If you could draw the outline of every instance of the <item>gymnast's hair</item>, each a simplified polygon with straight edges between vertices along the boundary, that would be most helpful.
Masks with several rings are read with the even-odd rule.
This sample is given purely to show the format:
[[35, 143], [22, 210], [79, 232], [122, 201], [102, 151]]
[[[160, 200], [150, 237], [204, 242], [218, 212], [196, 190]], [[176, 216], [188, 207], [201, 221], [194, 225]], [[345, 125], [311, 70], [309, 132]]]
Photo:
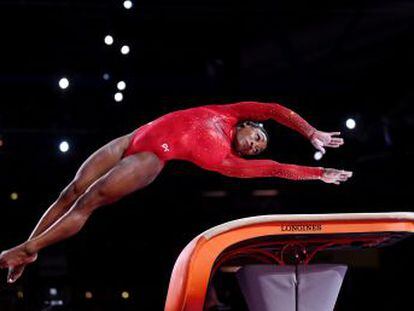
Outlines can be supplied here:
[[267, 141], [269, 141], [269, 135], [265, 128], [264, 127], [262, 123], [257, 122], [249, 120], [245, 120], [247, 121], [243, 121], [237, 124], [237, 127], [242, 127], [249, 126], [260, 129], [263, 133], [265, 136]]

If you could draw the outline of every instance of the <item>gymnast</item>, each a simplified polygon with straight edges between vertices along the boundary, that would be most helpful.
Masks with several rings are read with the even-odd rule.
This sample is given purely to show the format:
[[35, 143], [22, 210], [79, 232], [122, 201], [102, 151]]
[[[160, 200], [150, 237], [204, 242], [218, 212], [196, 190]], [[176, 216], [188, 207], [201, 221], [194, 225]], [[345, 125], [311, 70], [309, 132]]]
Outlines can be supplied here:
[[172, 112], [142, 126], [128, 134], [114, 139], [93, 153], [81, 166], [73, 179], [61, 192], [57, 199], [44, 213], [27, 241], [0, 254], [0, 268], [8, 270], [7, 283], [14, 283], [22, 274], [26, 265], [35, 261], [39, 251], [47, 246], [68, 238], [79, 232], [94, 210], [101, 206], [113, 203], [128, 194], [149, 185], [160, 173], [168, 160], [182, 160], [189, 161], [207, 170], [214, 171], [227, 176], [239, 178], [275, 177], [297, 180], [317, 180], [338, 185], [352, 176], [352, 172], [337, 169], [286, 164], [264, 159], [246, 159], [245, 157], [259, 154], [267, 147], [268, 137], [260, 121], [272, 119], [298, 132], [308, 139], [315, 148], [325, 154], [325, 147], [338, 148], [344, 143], [339, 132], [319, 132], [296, 113], [278, 103], [241, 102], [232, 104], [203, 106]]

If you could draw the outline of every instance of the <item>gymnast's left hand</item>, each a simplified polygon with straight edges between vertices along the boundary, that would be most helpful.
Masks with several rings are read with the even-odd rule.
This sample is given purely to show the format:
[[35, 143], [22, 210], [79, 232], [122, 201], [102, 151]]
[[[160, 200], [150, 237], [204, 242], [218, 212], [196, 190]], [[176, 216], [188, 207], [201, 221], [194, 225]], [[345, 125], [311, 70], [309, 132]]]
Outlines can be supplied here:
[[327, 153], [324, 147], [337, 148], [338, 148], [345, 143], [344, 142], [343, 138], [338, 137], [334, 137], [342, 134], [339, 132], [324, 132], [316, 130], [312, 135], [310, 139], [311, 142], [313, 146], [323, 154]]
[[9, 268], [13, 268], [17, 266], [24, 265], [35, 261], [37, 257], [37, 254], [30, 254], [27, 249], [24, 243], [8, 250], [4, 251], [0, 254], [0, 268], [2, 269]]

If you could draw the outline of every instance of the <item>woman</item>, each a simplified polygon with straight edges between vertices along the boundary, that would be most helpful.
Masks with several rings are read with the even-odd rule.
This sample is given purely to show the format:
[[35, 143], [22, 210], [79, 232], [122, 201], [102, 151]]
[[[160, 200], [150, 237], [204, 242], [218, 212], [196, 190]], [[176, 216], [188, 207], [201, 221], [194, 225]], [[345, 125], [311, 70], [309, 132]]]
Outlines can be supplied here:
[[148, 185], [159, 175], [167, 161], [176, 159], [190, 161], [207, 170], [215, 171], [227, 176], [242, 178], [267, 177], [278, 177], [297, 180], [309, 180], [318, 179], [324, 182], [338, 185], [352, 176], [352, 172], [327, 168], [302, 166], [280, 163], [270, 160], [251, 160], [242, 157], [259, 154], [266, 148], [268, 140], [267, 134], [260, 123], [253, 122], [272, 119], [302, 134], [319, 150], [325, 154], [325, 147], [337, 148], [343, 144], [343, 139], [338, 137], [339, 132], [326, 132], [318, 131], [293, 111], [281, 105], [255, 102], [242, 102], [233, 104], [205, 106], [172, 112], [142, 126], [131, 133], [113, 140], [98, 150], [85, 161], [73, 179], [42, 217], [27, 241], [9, 250], [2, 252], [0, 256], [0, 268], [9, 268], [7, 281], [11, 283], [16, 281], [21, 275], [26, 265], [36, 260], [38, 252], [45, 247], [69, 237], [79, 232], [93, 211], [101, 206], [109, 204], [136, 190]]

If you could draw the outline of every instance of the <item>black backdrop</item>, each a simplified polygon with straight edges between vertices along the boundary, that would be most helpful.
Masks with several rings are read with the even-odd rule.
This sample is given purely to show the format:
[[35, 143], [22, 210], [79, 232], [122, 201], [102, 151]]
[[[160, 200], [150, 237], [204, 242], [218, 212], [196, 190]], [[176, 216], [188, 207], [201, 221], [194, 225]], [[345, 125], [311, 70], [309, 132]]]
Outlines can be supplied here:
[[[313, 159], [314, 150], [303, 138], [277, 124], [267, 123], [272, 142], [265, 156], [281, 161], [354, 170], [353, 179], [339, 187], [318, 182], [297, 182], [275, 179], [238, 180], [203, 171], [189, 163], [171, 161], [159, 178], [149, 187], [97, 212], [78, 236], [43, 251], [38, 263], [30, 267], [22, 280], [0, 292], [0, 310], [40, 310], [48, 298], [48, 288], [57, 287], [68, 309], [109, 310], [162, 310], [172, 266], [181, 249], [197, 234], [214, 225], [236, 218], [261, 214], [404, 211], [412, 211], [413, 142], [414, 112], [411, 101], [414, 97], [412, 73], [414, 3], [407, 1], [263, 1], [247, 2], [206, 0], [192, 1], [136, 1], [132, 10], [124, 10], [121, 1], [98, 0], [0, 1], [0, 133], [3, 144], [0, 148], [0, 249], [5, 249], [24, 241], [42, 213], [69, 181], [87, 156], [106, 142], [169, 111], [212, 103], [224, 103], [242, 100], [277, 101], [297, 111], [320, 130], [342, 130], [346, 143], [340, 150], [330, 150], [320, 163]], [[376, 264], [358, 264], [358, 257], [343, 290], [339, 308], [346, 310], [384, 309], [405, 310], [410, 301], [409, 289], [401, 283], [412, 275], [412, 239], [378, 254]], [[113, 98], [118, 80], [127, 81], [124, 102], [115, 102]], [[251, 192], [257, 189], [278, 189], [276, 197], [255, 197]], [[56, 148], [61, 139], [69, 140], [72, 148], [65, 155]], [[67, 90], [60, 90], [57, 83], [62, 76], [67, 76], [71, 84]], [[357, 126], [352, 132], [343, 124], [348, 117], [356, 118]], [[207, 197], [206, 191], [226, 191], [225, 197]], [[105, 45], [103, 39], [109, 32], [116, 40], [112, 46]], [[122, 44], [130, 44], [131, 54], [121, 55], [119, 49]], [[125, 301], [119, 297], [123, 289], [131, 292], [131, 298]], [[85, 290], [94, 292], [93, 301], [84, 301]], [[16, 299], [18, 290], [24, 291], [24, 300]], [[9, 199], [12, 192], [18, 192], [19, 200]], [[104, 73], [110, 73], [109, 81], [102, 78]]]

